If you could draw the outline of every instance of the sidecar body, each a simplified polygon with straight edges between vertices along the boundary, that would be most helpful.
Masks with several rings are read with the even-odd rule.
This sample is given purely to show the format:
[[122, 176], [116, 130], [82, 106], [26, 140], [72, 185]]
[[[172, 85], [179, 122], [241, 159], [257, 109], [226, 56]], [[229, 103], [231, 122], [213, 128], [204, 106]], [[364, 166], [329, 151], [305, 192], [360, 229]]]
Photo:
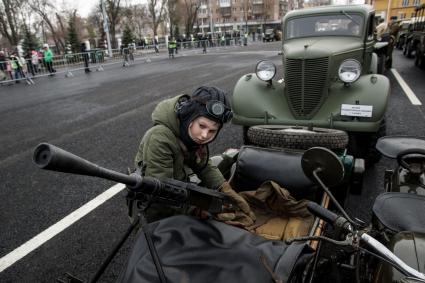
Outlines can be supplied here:
[[[413, 194], [394, 192], [387, 192], [378, 196], [373, 207], [373, 224], [378, 231], [382, 231], [384, 236], [383, 239], [389, 239], [386, 245], [391, 251], [411, 267], [423, 273], [425, 270], [425, 196]], [[389, 264], [385, 262], [380, 262], [377, 269], [374, 282], [382, 283], [393, 282], [400, 282], [405, 276]]]
[[385, 171], [385, 190], [388, 192], [398, 192], [418, 194], [425, 196], [425, 139], [411, 136], [386, 136], [379, 139], [376, 146], [377, 150], [381, 152], [385, 156], [393, 159], [397, 159], [398, 163], [395, 169], [390, 169]]
[[[213, 220], [202, 220], [189, 216], [180, 215], [168, 218], [149, 224], [149, 230], [151, 231], [167, 282], [273, 282], [294, 282], [305, 276], [304, 271], [306, 263], [312, 259], [316, 248], [317, 242], [294, 242], [288, 245], [282, 240], [269, 240], [240, 228], [232, 226]], [[231, 164], [232, 159], [236, 161], [230, 173], [230, 182], [235, 189], [254, 190], [265, 181], [274, 180], [282, 187], [286, 188], [296, 199], [308, 199], [327, 207], [329, 203], [328, 197], [304, 175], [301, 165], [302, 152], [290, 150], [277, 150], [247, 146], [242, 148], [237, 155], [228, 155], [226, 163]], [[124, 270], [119, 278], [119, 282], [160, 282], [144, 236], [140, 233]], [[323, 224], [319, 219], [315, 219], [307, 234], [299, 236], [321, 235]]]

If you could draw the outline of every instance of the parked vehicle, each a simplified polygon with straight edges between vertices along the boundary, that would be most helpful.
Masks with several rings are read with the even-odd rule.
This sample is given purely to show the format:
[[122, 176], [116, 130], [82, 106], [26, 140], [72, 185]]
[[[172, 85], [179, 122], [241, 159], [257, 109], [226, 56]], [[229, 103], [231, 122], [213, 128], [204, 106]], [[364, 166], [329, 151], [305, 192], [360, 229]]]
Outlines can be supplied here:
[[405, 20], [401, 21], [400, 20], [398, 33], [396, 39], [396, 48], [402, 50], [404, 45], [405, 45], [406, 40], [412, 25], [410, 18], [409, 20]]
[[268, 29], [266, 29], [264, 35], [263, 42], [276, 41], [282, 40], [281, 39], [281, 32], [277, 30], [270, 28]]
[[385, 180], [384, 184], [386, 192], [399, 192], [416, 194], [425, 196], [425, 139], [411, 136], [387, 136], [379, 139], [376, 146], [379, 151], [386, 157], [397, 160], [397, 166], [393, 169], [389, 169], [385, 171]]
[[[333, 188], [343, 179], [344, 167], [339, 158], [330, 150], [318, 147], [312, 148], [300, 154], [294, 151], [280, 155], [275, 153], [267, 155], [284, 166], [254, 167], [259, 164], [258, 158], [265, 156], [263, 148], [260, 152], [251, 149], [237, 156], [235, 175], [261, 178], [268, 169], [284, 168], [290, 172], [285, 179], [289, 189], [301, 195], [315, 195], [306, 206], [316, 217], [308, 235], [282, 240], [268, 240], [239, 228], [212, 220], [201, 220], [188, 216], [175, 216], [147, 225], [142, 217], [147, 200], [159, 201], [165, 205], [178, 206], [195, 205], [214, 214], [233, 204], [226, 195], [188, 183], [143, 177], [135, 173], [127, 175], [106, 169], [49, 144], [41, 144], [34, 151], [34, 161], [40, 168], [57, 171], [103, 178], [127, 184], [131, 200], [138, 202], [142, 233], [138, 237], [118, 282], [208, 282], [285, 282], [392, 282], [425, 282], [423, 256], [425, 249], [424, 225], [420, 226], [425, 219], [423, 198], [392, 198], [387, 197], [383, 202], [379, 196], [375, 203], [373, 212], [380, 226], [374, 225], [367, 226], [351, 219], [333, 197]], [[376, 239], [384, 236], [388, 229], [398, 232], [388, 247]], [[326, 209], [330, 202], [334, 203], [338, 214]], [[102, 274], [98, 273], [90, 282], [96, 282]], [[325, 222], [331, 224], [335, 229], [326, 229]], [[69, 276], [70, 282], [84, 282]], [[136, 220], [131, 227], [138, 225]], [[409, 196], [418, 195], [402, 193]], [[236, 156], [229, 155], [231, 160]], [[393, 206], [387, 207], [387, 202]]]
[[271, 61], [261, 61], [257, 63], [254, 74], [247, 74], [240, 78], [233, 91], [233, 107], [234, 114], [233, 123], [244, 126], [244, 139], [246, 143], [255, 143], [249, 135], [251, 127], [264, 125], [277, 131], [285, 130], [289, 126], [297, 126], [311, 129], [317, 127], [346, 131], [349, 135], [348, 151], [354, 156], [366, 158], [368, 162], [375, 162], [380, 158], [375, 149], [376, 140], [385, 134], [385, 115], [390, 87], [388, 78], [381, 74], [385, 68], [385, 48], [388, 43], [376, 41], [374, 34], [375, 26], [374, 10], [369, 5], [346, 5], [344, 6], [324, 6], [307, 9], [294, 10], [286, 14], [283, 19], [283, 38], [282, 65], [283, 77], [275, 79], [277, 68]]
[[421, 69], [425, 69], [425, 3], [415, 8], [415, 14], [416, 18], [421, 19], [420, 21], [416, 22], [413, 27], [412, 47], [415, 51], [415, 65]]
[[[405, 43], [403, 47], [403, 54], [409, 58], [413, 57], [414, 52], [415, 54], [415, 65], [423, 68], [423, 54], [424, 50], [423, 47], [424, 43], [425, 25], [425, 16], [424, 12], [425, 8], [425, 4], [415, 7], [415, 16], [411, 20], [411, 27], [407, 35]], [[416, 56], [416, 51], [418, 51], [418, 56]]]
[[[345, 219], [313, 203], [310, 204], [311, 211], [334, 226], [332, 239], [322, 237], [322, 243], [328, 241], [327, 245], [323, 245], [323, 250], [316, 253], [317, 267], [312, 273], [311, 282], [403, 282], [425, 282], [424, 265], [425, 245], [425, 196], [410, 193], [386, 192], [379, 195], [376, 199], [372, 208], [373, 216], [372, 223], [366, 227], [355, 223], [347, 218]], [[421, 152], [425, 152], [424, 141], [419, 142], [422, 149], [412, 148], [403, 152], [402, 148], [406, 148], [405, 139], [398, 139], [398, 141], [380, 145], [383, 154], [398, 155], [404, 167], [407, 163], [407, 156], [413, 154], [419, 154], [424, 157]], [[398, 184], [393, 184], [392, 189], [396, 188]], [[307, 166], [307, 171], [313, 170]], [[316, 158], [320, 158], [318, 154]]]

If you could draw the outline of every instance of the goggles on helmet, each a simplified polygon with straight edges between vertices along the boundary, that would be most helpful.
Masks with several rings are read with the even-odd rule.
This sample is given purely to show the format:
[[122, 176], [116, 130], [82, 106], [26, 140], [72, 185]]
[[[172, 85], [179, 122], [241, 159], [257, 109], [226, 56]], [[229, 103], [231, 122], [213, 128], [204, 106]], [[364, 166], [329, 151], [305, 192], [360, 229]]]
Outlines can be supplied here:
[[206, 102], [199, 100], [195, 100], [198, 102], [205, 105], [207, 111], [209, 115], [217, 119], [223, 123], [225, 123], [231, 120], [233, 116], [233, 113], [230, 107], [226, 106], [223, 102], [216, 100], [210, 100]]

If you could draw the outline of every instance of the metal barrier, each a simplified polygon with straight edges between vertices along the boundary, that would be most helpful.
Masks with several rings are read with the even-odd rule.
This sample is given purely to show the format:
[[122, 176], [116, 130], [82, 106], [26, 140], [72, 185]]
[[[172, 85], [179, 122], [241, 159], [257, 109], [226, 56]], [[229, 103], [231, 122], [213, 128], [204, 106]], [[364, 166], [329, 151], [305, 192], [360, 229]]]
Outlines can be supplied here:
[[[12, 64], [12, 58], [6, 61], [0, 62], [0, 85], [16, 83], [24, 81], [28, 84], [34, 84], [34, 79], [41, 77], [53, 76], [62, 74], [65, 77], [73, 77], [75, 71], [84, 71], [88, 73], [94, 70], [99, 71], [103, 71], [105, 66], [113, 64], [121, 64], [125, 67], [129, 67], [137, 61], [142, 60], [146, 62], [151, 62], [151, 57], [168, 54], [168, 46], [163, 43], [155, 45], [153, 44], [149, 45], [112, 50], [112, 57], [107, 57], [106, 50], [96, 49], [81, 53], [73, 53], [54, 56], [51, 62], [46, 62], [41, 58], [32, 58], [26, 59], [20, 58], [18, 64]], [[179, 54], [183, 56], [193, 53], [206, 53], [208, 49], [213, 49], [218, 50], [238, 47], [244, 45], [245, 38], [241, 37], [213, 38], [203, 40], [183, 41], [177, 41], [177, 46], [174, 51], [175, 55]]]

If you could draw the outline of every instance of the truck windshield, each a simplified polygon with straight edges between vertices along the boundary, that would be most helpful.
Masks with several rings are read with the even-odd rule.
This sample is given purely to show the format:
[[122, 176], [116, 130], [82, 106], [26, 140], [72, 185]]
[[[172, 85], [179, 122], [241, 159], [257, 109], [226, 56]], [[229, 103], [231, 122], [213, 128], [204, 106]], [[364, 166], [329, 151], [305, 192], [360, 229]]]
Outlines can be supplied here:
[[314, 15], [306, 17], [294, 18], [287, 21], [285, 31], [285, 35], [286, 39], [290, 39], [294, 38], [303, 37], [335, 35], [340, 36], [356, 36], [360, 37], [362, 35], [364, 22], [363, 15], [343, 12], [345, 13], [326, 15]]

